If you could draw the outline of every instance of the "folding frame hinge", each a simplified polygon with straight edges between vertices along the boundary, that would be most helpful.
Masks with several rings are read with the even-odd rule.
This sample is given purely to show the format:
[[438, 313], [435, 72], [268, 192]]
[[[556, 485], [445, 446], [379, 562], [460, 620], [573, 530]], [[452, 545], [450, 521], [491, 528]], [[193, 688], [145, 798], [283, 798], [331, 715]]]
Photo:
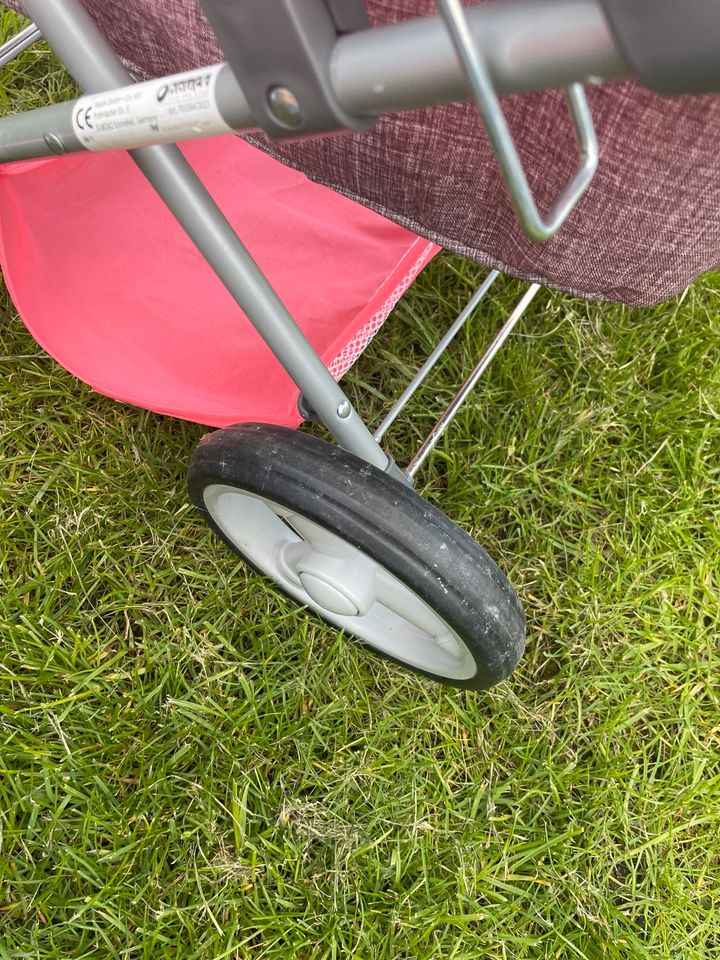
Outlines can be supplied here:
[[330, 74], [331, 57], [337, 41], [343, 34], [371, 26], [362, 0], [217, 0], [199, 0], [204, 13], [260, 127], [272, 137], [281, 139], [302, 137], [342, 130], [365, 131], [372, 127], [375, 118], [356, 116], [345, 110], [334, 95]]

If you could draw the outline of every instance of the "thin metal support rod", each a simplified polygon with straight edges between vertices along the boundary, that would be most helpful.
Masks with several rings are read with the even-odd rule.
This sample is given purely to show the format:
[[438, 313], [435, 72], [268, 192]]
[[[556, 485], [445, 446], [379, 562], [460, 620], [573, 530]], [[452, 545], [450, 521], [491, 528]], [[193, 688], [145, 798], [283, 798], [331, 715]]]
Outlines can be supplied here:
[[8, 64], [36, 42], [42, 38], [42, 34], [35, 24], [31, 23], [0, 46], [0, 68]]
[[556, 201], [545, 219], [541, 217], [493, 85], [492, 77], [479, 46], [475, 42], [462, 0], [436, 0], [472, 91], [476, 107], [481, 117], [519, 219], [526, 233], [534, 240], [542, 242], [554, 236], [573, 210], [591, 183], [598, 166], [598, 144], [590, 111], [582, 84], [574, 83], [565, 88], [579, 149], [579, 159], [575, 174]]
[[527, 290], [505, 322], [488, 349], [434, 426], [405, 471], [408, 476], [413, 477], [435, 447], [457, 414], [460, 408], [507, 339], [513, 329], [525, 312], [530, 303], [541, 288], [539, 284], [534, 283]]
[[438, 361], [454, 338], [477, 308], [500, 273], [493, 269], [487, 276], [421, 367], [393, 406], [372, 436], [379, 442], [397, 418]]
[[[167, 144], [145, 147], [131, 151], [131, 156], [198, 249], [339, 444], [362, 459], [405, 480], [405, 476], [386, 455], [323, 363], [219, 208], [176, 146]], [[88, 92], [98, 92], [129, 84], [131, 78], [79, 0], [23, 0], [26, 10], [40, 26], [45, 37], [81, 86]]]

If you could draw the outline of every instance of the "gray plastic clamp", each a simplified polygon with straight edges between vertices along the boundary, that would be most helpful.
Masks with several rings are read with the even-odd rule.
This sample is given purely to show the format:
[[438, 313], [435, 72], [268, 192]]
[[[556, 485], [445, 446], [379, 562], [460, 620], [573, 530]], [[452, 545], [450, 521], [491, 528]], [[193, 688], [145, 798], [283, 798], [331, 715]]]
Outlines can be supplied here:
[[345, 130], [366, 131], [374, 125], [374, 118], [357, 116], [346, 111], [334, 96], [330, 80], [331, 55], [338, 38], [345, 33], [371, 27], [362, 0], [199, 0], [205, 15], [260, 127], [273, 138], [284, 139]]

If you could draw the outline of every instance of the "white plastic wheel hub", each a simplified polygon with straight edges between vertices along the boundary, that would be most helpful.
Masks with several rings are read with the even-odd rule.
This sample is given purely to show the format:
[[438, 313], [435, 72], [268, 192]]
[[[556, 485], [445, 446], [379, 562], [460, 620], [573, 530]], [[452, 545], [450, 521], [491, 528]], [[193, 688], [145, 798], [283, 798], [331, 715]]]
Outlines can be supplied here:
[[272, 501], [227, 485], [212, 484], [203, 491], [206, 509], [224, 534], [251, 563], [278, 583], [285, 592], [343, 630], [358, 637], [370, 646], [407, 664], [444, 678], [457, 680], [470, 679], [476, 672], [475, 659], [457, 633], [412, 590], [378, 563], [334, 533], [301, 515]]

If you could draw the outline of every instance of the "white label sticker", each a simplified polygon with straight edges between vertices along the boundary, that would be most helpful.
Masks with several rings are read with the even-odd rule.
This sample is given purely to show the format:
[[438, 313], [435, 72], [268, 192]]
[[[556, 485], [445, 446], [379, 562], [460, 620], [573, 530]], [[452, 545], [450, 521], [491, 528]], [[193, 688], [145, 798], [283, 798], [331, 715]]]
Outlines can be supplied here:
[[215, 92], [218, 75], [223, 65], [219, 64], [116, 90], [82, 97], [76, 102], [72, 120], [74, 133], [88, 150], [105, 150], [184, 140], [231, 132], [231, 128], [223, 119], [217, 107]]

